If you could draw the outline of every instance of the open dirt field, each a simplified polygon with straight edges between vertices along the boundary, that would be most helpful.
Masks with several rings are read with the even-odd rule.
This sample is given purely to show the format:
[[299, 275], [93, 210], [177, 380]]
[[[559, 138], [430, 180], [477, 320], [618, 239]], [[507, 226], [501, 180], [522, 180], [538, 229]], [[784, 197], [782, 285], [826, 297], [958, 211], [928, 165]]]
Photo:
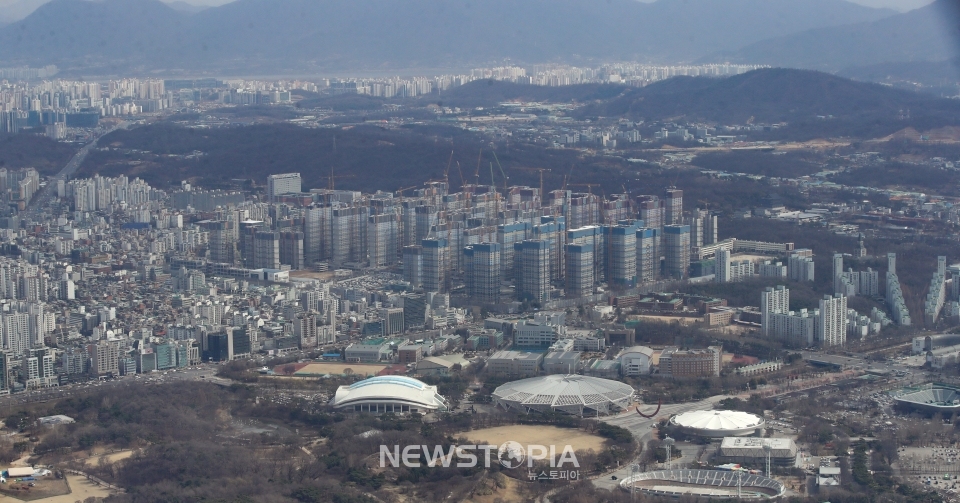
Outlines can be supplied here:
[[636, 319], [648, 321], [657, 321], [666, 323], [677, 322], [684, 325], [689, 325], [703, 321], [701, 317], [688, 317], [668, 316], [646, 315], [631, 315], [629, 319]]
[[[90, 497], [105, 498], [111, 494], [108, 490], [99, 486], [83, 477], [74, 475], [67, 475], [64, 486], [69, 485], [69, 493], [35, 499], [20, 499], [0, 494], [0, 503], [14, 503], [28, 501], [31, 503], [74, 503], [78, 501], [82, 501]], [[63, 484], [62, 480], [56, 482]]]
[[71, 489], [70, 494], [37, 500], [33, 503], [74, 503], [77, 501], [82, 501], [90, 497], [104, 498], [112, 494], [107, 489], [103, 488], [81, 476], [69, 475], [66, 477]]
[[560, 453], [565, 445], [569, 445], [575, 450], [581, 450], [592, 449], [598, 452], [603, 449], [604, 438], [579, 430], [554, 427], [555, 426], [512, 425], [468, 431], [458, 434], [466, 437], [473, 442], [485, 442], [492, 445], [499, 445], [512, 440], [524, 445], [534, 444], [548, 446], [553, 445], [557, 446], [556, 452]]
[[293, 374], [297, 376], [308, 375], [335, 374], [344, 374], [345, 369], [351, 369], [354, 375], [363, 375], [374, 376], [387, 367], [385, 365], [346, 363], [311, 363], [298, 370]]
[[118, 461], [129, 458], [133, 455], [134, 450], [126, 450], [104, 455], [96, 455], [84, 459], [84, 463], [88, 466], [98, 466], [102, 458], [109, 464], [112, 464]]
[[[530, 501], [530, 497], [521, 492], [526, 483], [510, 477], [502, 476], [499, 486], [490, 476], [481, 482], [474, 488], [475, 493], [463, 500], [463, 503], [521, 503]], [[416, 498], [408, 493], [392, 489], [391, 493], [397, 498], [397, 503], [422, 503], [422, 499]]]
[[520, 494], [520, 486], [521, 482], [509, 477], [503, 477], [503, 488], [496, 487], [491, 480], [485, 487], [481, 494], [476, 494], [466, 501], [469, 503], [494, 503], [498, 502], [509, 503], [519, 503], [529, 500]]
[[328, 281], [334, 277], [334, 271], [321, 272], [317, 272], [308, 270], [298, 270], [296, 271], [290, 271], [289, 275], [291, 278], [314, 279], [324, 281]]
[[62, 479], [56, 479], [51, 475], [40, 477], [34, 483], [35, 487], [29, 487], [27, 482], [17, 482], [8, 480], [8, 482], [0, 487], [0, 502], [11, 501], [45, 501], [50, 498], [68, 494], [70, 490], [66, 482]]

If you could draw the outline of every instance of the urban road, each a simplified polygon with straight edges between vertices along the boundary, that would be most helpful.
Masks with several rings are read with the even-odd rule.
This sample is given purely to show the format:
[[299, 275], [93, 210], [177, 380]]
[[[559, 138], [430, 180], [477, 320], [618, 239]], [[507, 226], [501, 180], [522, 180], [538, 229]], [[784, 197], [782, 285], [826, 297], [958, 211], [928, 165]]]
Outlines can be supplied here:
[[95, 148], [99, 140], [105, 136], [119, 129], [126, 129], [135, 122], [127, 121], [123, 121], [96, 138], [88, 144], [81, 148], [60, 171], [56, 176], [48, 180], [45, 186], [41, 188], [40, 193], [35, 196], [30, 202], [25, 213], [25, 217], [31, 221], [37, 221], [39, 217], [40, 212], [51, 204], [56, 194], [56, 189], [58, 181], [62, 180], [66, 181], [75, 174], [84, 160], [91, 150]]
[[134, 385], [141, 386], [154, 384], [159, 385], [172, 382], [185, 381], [195, 381], [208, 382], [223, 386], [230, 386], [234, 381], [215, 376], [219, 367], [215, 364], [202, 364], [194, 367], [182, 368], [143, 374], [135, 374], [122, 377], [96, 381], [88, 381], [27, 391], [0, 397], [0, 408], [31, 403], [41, 403], [73, 396], [84, 395], [98, 387], [113, 387], [127, 385]]
[[[618, 415], [603, 417], [601, 421], [627, 429], [635, 436], [642, 445], [652, 439], [655, 431], [654, 427], [661, 418], [666, 418], [684, 412], [699, 410], [712, 410], [716, 403], [728, 397], [727, 395], [718, 395], [696, 402], [673, 404], [665, 404], [661, 406], [659, 411], [653, 418], [646, 418], [640, 415], [632, 408]], [[625, 463], [618, 470], [606, 473], [592, 482], [595, 486], [610, 490], [616, 489], [623, 478], [631, 475], [631, 463]], [[649, 415], [656, 410], [657, 405], [645, 404], [639, 406], [641, 411]]]
[[[904, 386], [924, 382], [941, 377], [934, 372], [922, 370], [925, 359], [923, 355], [915, 355], [907, 357], [898, 357], [879, 362], [870, 360], [867, 354], [828, 355], [818, 352], [800, 351], [806, 361], [813, 360], [837, 367], [876, 373], [894, 378], [890, 385], [895, 386]], [[713, 409], [716, 403], [728, 397], [727, 395], [719, 395], [696, 402], [677, 404], [664, 404], [654, 418], [644, 418], [632, 409], [617, 415], [604, 417], [599, 420], [606, 423], [623, 427], [628, 430], [644, 445], [653, 438], [656, 424], [661, 418], [666, 418], [687, 411]], [[595, 486], [611, 490], [616, 489], [623, 478], [632, 475], [631, 463], [626, 463], [615, 471], [606, 473], [602, 476], [592, 481]], [[639, 407], [642, 412], [649, 414], [656, 410], [656, 405], [646, 404]], [[786, 396], [793, 392], [785, 392]]]

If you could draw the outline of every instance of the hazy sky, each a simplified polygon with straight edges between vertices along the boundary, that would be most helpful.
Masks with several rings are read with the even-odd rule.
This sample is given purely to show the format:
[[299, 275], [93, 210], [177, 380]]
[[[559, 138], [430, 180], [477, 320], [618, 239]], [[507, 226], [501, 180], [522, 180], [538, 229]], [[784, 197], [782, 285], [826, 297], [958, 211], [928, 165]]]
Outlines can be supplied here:
[[[194, 5], [213, 6], [217, 6], [232, 2], [234, 0], [182, 0], [186, 3]], [[168, 3], [176, 0], [162, 0]]]
[[[932, 3], [933, 0], [848, 0], [859, 4], [874, 7], [889, 8], [901, 11], [908, 11]], [[229, 3], [234, 0], [182, 0], [188, 3], [195, 5], [201, 5], [214, 6]], [[651, 2], [656, 0], [639, 0], [646, 2]], [[163, 0], [168, 2], [173, 0]]]
[[[888, 8], [904, 12], [924, 6], [933, 2], [935, 0], [847, 0], [855, 3], [871, 7]], [[220, 1], [222, 4], [232, 0], [210, 0], [213, 1]], [[638, 0], [640, 1], [650, 3], [657, 0]], [[201, 0], [188, 0], [192, 2]]]
[[851, 0], [850, 1], [863, 5], [874, 7], [889, 8], [901, 11], [907, 11], [921, 7], [933, 2], [933, 0]]

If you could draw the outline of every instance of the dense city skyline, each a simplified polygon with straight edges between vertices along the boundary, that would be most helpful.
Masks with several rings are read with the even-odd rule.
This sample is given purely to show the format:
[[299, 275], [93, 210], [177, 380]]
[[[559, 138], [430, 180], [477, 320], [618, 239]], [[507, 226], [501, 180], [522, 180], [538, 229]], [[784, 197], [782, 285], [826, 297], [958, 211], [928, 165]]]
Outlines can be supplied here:
[[959, 15], [948, 0], [607, 0], [163, 0], [0, 0], [0, 498], [43, 503], [163, 503], [178, 501], [293, 503], [513, 502], [626, 503], [714, 498], [823, 503], [939, 503], [960, 501], [960, 143]]

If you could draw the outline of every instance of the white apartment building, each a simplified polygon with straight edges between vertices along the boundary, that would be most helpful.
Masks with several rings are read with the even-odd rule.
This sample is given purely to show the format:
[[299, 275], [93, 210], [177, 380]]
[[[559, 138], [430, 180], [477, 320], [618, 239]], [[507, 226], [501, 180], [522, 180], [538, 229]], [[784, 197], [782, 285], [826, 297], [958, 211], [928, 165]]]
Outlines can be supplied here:
[[788, 260], [788, 274], [790, 278], [795, 281], [814, 281], [814, 263], [812, 257], [796, 254], [792, 254]]
[[818, 329], [815, 335], [819, 346], [836, 346], [846, 344], [847, 324], [847, 299], [843, 296], [835, 297], [826, 295], [820, 302], [819, 317], [817, 324]]
[[517, 324], [514, 330], [514, 343], [517, 347], [524, 348], [548, 348], [560, 338], [562, 326], [549, 325], [545, 323], [539, 323], [535, 321], [525, 320]]
[[848, 329], [848, 314], [846, 297], [825, 295], [819, 302], [819, 308], [810, 312], [804, 308], [797, 312], [789, 311], [789, 290], [779, 285], [776, 289], [768, 288], [761, 294], [761, 331], [764, 336], [780, 340], [793, 347], [809, 347], [815, 344], [822, 347], [845, 345]]
[[301, 178], [300, 173], [286, 173], [284, 174], [277, 174], [269, 175], [267, 179], [267, 195], [270, 202], [276, 201], [278, 197], [284, 194], [297, 193], [301, 192]]
[[761, 331], [763, 336], [768, 337], [773, 337], [774, 333], [772, 332], [771, 317], [774, 314], [785, 314], [789, 313], [789, 290], [783, 286], [779, 286], [775, 289], [772, 287], [767, 287], [761, 294], [761, 304], [760, 308], [761, 314]]
[[754, 275], [755, 273], [755, 267], [753, 262], [749, 260], [733, 261], [731, 258], [731, 251], [726, 249], [718, 249], [716, 253], [716, 268], [715, 281], [719, 283], [740, 282]]

